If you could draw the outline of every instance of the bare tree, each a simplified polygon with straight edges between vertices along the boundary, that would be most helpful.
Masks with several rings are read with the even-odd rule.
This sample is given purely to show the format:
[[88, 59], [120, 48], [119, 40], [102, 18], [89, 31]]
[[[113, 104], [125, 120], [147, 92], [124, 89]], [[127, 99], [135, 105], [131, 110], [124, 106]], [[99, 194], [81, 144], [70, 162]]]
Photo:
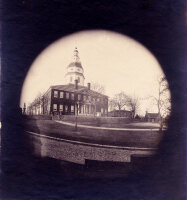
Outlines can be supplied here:
[[163, 95], [162, 95], [164, 98], [164, 102], [163, 107], [164, 113], [165, 115], [169, 115], [171, 112], [171, 99], [169, 85], [165, 76], [163, 76], [162, 79], [162, 86], [160, 87], [163, 87]]
[[39, 92], [34, 100], [30, 103], [28, 103], [27, 109], [29, 114], [38, 114], [36, 113], [40, 114], [44, 114], [44, 103], [45, 97], [43, 93], [41, 92]]
[[115, 110], [116, 106], [116, 103], [114, 99], [112, 98], [110, 98], [108, 104], [110, 111], [111, 111]]
[[37, 114], [38, 100], [36, 97], [33, 102], [34, 112], [35, 116]]
[[[46, 113], [44, 113], [48, 106], [50, 102], [49, 103], [50, 99], [50, 92], [45, 93], [43, 92], [39, 92], [37, 95], [36, 99], [34, 101], [34, 105], [38, 108], [39, 106], [40, 110], [40, 114], [46, 114]], [[48, 114], [50, 113], [47, 113], [47, 115]]]
[[40, 92], [37, 94], [36, 100], [37, 106], [38, 107], [40, 107], [40, 114], [44, 114], [44, 93]]
[[[42, 104], [43, 114], [50, 114], [50, 101], [51, 91], [48, 91], [42, 95], [42, 100], [41, 98]], [[49, 106], [49, 111], [48, 109]]]
[[93, 102], [92, 100], [92, 105], [94, 105], [94, 116], [95, 116], [97, 108], [97, 100], [103, 96], [101, 95], [104, 95], [106, 91], [105, 92], [105, 87], [104, 85], [100, 85], [100, 84], [96, 82], [92, 82], [91, 85], [90, 89], [95, 92], [93, 94], [93, 92], [89, 95], [92, 96]]
[[92, 90], [100, 94], [103, 94], [104, 95], [106, 91], [105, 90], [105, 86], [103, 85], [98, 84], [100, 83], [95, 82], [91, 82], [91, 90]]
[[41, 101], [40, 100], [41, 96], [39, 92], [37, 96], [32, 103], [33, 108], [34, 112], [34, 114], [40, 114], [40, 109]]
[[34, 102], [30, 102], [32, 103], [29, 103], [27, 108], [28, 110], [29, 115], [33, 115], [34, 113]]
[[140, 99], [138, 95], [137, 97], [134, 93], [131, 97], [129, 94], [127, 102], [127, 106], [129, 107], [132, 112], [132, 118], [136, 117], [135, 116], [135, 113], [136, 115], [140, 105]]
[[151, 100], [152, 98], [152, 105], [153, 105], [157, 106], [159, 118], [160, 120], [160, 126], [161, 130], [163, 125], [162, 123], [162, 120], [164, 116], [169, 115], [171, 111], [171, 99], [169, 90], [169, 86], [165, 76], [160, 75], [157, 79], [158, 85], [158, 91], [157, 96], [152, 96], [150, 95]]
[[111, 99], [110, 102], [111, 102], [113, 107], [118, 109], [119, 110], [119, 114], [121, 117], [121, 112], [120, 112], [122, 108], [126, 105], [128, 105], [128, 97], [123, 91], [119, 93], [114, 96], [115, 97]]
[[32, 107], [30, 101], [27, 105], [27, 114], [30, 115], [32, 114]]

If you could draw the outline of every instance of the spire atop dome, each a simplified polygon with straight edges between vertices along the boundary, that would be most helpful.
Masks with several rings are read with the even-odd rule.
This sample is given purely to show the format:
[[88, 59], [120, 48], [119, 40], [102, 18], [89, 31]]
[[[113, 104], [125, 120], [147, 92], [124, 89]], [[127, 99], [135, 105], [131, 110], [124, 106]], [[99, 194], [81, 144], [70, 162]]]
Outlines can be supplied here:
[[73, 57], [73, 61], [78, 62], [79, 62], [80, 59], [78, 55], [79, 55], [79, 53], [77, 49], [77, 48], [76, 46], [74, 52]]

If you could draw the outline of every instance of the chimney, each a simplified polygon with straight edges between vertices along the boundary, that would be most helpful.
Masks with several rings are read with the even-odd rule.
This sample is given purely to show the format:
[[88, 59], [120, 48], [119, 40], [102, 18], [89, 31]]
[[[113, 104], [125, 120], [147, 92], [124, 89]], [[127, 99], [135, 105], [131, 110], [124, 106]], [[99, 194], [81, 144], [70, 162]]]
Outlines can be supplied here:
[[75, 89], [78, 90], [78, 80], [75, 80]]
[[90, 89], [90, 83], [87, 83], [87, 87], [89, 91]]

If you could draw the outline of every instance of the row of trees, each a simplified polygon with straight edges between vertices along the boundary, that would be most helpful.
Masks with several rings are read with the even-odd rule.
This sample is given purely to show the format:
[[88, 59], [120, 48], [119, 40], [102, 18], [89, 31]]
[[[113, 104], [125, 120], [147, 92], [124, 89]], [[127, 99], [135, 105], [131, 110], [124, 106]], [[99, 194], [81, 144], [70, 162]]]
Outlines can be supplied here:
[[109, 99], [109, 107], [110, 111], [117, 110], [120, 112], [122, 109], [126, 108], [132, 112], [132, 117], [134, 118], [138, 111], [140, 107], [141, 103], [142, 100], [149, 100], [149, 105], [147, 108], [148, 111], [151, 108], [156, 106], [158, 111], [158, 114], [160, 119], [165, 117], [166, 116], [170, 115], [171, 109], [171, 99], [170, 95], [169, 86], [165, 76], [158, 76], [157, 78], [158, 90], [156, 94], [152, 95], [151, 94], [146, 97], [143, 99], [138, 95], [134, 94], [135, 95], [128, 95], [124, 92], [123, 91], [115, 95], [114, 96], [114, 97]]
[[44, 93], [39, 92], [35, 99], [30, 103], [27, 106], [27, 114], [44, 114], [44, 109], [45, 103], [48, 97], [44, 95]]
[[131, 112], [132, 110], [132, 118], [134, 118], [136, 113], [137, 113], [138, 110], [140, 105], [140, 100], [139, 96], [136, 96], [135, 94], [132, 96], [125, 94], [126, 93], [122, 91], [122, 92], [119, 93], [115, 95], [114, 96], [113, 98], [109, 99], [109, 107], [110, 111], [117, 110], [119, 111], [119, 115], [120, 115], [120, 111], [125, 107], [127, 107]]

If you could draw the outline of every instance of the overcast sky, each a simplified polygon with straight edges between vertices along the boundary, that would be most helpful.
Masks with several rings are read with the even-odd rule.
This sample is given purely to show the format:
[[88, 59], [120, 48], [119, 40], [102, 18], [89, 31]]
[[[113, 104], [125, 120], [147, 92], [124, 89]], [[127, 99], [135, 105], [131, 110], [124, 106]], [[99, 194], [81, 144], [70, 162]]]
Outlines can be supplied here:
[[[32, 102], [38, 93], [39, 91], [44, 92], [52, 85], [62, 85], [66, 83], [64, 77], [66, 73], [66, 69], [72, 59], [75, 46], [78, 50], [81, 63], [84, 70], [85, 81], [84, 85], [86, 86], [88, 82], [96, 82], [106, 86], [106, 95], [111, 97], [120, 92], [123, 91], [128, 94], [137, 94], [143, 98], [150, 94], [157, 95], [158, 91], [157, 76], [163, 74], [161, 67], [155, 57], [142, 45], [131, 38], [117, 33], [106, 31], [83, 31], [68, 36], [56, 41], [41, 52], [31, 66], [23, 85], [20, 103], [21, 108], [24, 103]], [[142, 105], [139, 112], [143, 114], [147, 106], [147, 101], [141, 101]]]

